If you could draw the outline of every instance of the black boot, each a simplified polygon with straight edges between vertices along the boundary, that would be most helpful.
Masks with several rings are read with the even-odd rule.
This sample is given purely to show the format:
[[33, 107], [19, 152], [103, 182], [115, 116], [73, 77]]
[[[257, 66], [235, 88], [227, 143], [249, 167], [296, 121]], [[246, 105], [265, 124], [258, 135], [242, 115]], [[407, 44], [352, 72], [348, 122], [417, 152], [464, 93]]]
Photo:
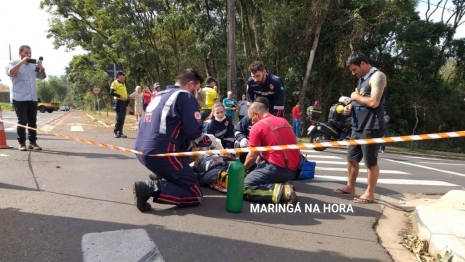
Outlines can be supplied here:
[[127, 138], [127, 136], [123, 134], [123, 127], [124, 126], [120, 125], [118, 130], [120, 138]]
[[120, 125], [116, 124], [115, 125], [113, 136], [116, 138], [120, 138], [121, 137], [120, 134], [119, 130], [119, 126]]
[[139, 210], [143, 212], [147, 211], [151, 209], [151, 205], [147, 202], [150, 197], [153, 197], [155, 201], [159, 196], [161, 192], [160, 189], [160, 184], [158, 180], [156, 181], [137, 181], [133, 183], [134, 202]]
[[162, 179], [156, 175], [156, 174], [152, 172], [148, 175], [149, 177], [152, 181], [156, 181], [160, 179]]
[[128, 137], [121, 132], [123, 131], [120, 131], [119, 134], [120, 138], [126, 138]]

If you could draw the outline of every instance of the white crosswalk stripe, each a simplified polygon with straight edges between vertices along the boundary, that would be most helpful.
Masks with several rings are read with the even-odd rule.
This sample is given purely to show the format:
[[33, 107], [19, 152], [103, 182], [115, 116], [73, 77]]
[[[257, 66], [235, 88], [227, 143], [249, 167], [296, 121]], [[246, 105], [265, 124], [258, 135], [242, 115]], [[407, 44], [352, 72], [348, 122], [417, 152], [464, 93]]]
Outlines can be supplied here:
[[[377, 183], [380, 184], [403, 185], [416, 185], [439, 186], [456, 186], [458, 185], [442, 181], [423, 180], [407, 179], [386, 179], [380, 178]], [[331, 176], [315, 176], [314, 181], [325, 181], [329, 182], [334, 181], [347, 181], [347, 177]], [[359, 177], [358, 179], [357, 177], [357, 182], [367, 183], [367, 178], [365, 178]]]
[[307, 159], [311, 161], [312, 161], [316, 162], [313, 159], [317, 158], [322, 159], [342, 159], [342, 158], [337, 156], [321, 155], [310, 155], [312, 156], [307, 156]]
[[[325, 171], [334, 171], [343, 172], [347, 172], [347, 168], [342, 168], [324, 167], [318, 167], [318, 161], [317, 163], [316, 170]], [[410, 173], [394, 170], [381, 170], [380, 173], [383, 174], [398, 174], [407, 175], [411, 175]], [[364, 169], [360, 168], [359, 171], [359, 173], [367, 173], [367, 169]]]
[[[345, 155], [338, 156], [328, 152], [318, 152], [319, 154], [311, 154], [307, 155], [307, 159], [316, 163], [315, 172], [315, 177], [312, 181], [333, 182], [343, 182], [347, 181], [347, 163]], [[378, 180], [378, 184], [402, 185], [409, 186], [415, 185], [422, 186], [442, 186], [449, 187], [458, 186], [457, 184], [451, 183], [445, 181], [435, 180], [407, 179], [405, 178], [408, 177], [412, 178], [414, 174], [402, 171], [403, 165], [396, 165], [395, 168], [399, 168], [401, 170], [393, 170], [381, 168], [380, 173], [381, 177]], [[357, 182], [363, 183], [367, 183], [367, 178], [365, 174], [357, 178]], [[434, 170], [438, 170], [434, 168], [415, 165], [416, 164], [401, 162], [404, 164]], [[359, 172], [366, 174], [368, 170], [365, 168], [360, 168]], [[458, 175], [463, 176], [463, 174], [447, 171], [442, 171], [445, 173], [453, 173], [453, 175]], [[379, 158], [379, 161], [387, 160], [391, 162], [398, 162], [389, 159]], [[389, 178], [384, 178], [383, 174], [389, 175]], [[364, 166], [362, 161], [362, 163], [360, 167]]]

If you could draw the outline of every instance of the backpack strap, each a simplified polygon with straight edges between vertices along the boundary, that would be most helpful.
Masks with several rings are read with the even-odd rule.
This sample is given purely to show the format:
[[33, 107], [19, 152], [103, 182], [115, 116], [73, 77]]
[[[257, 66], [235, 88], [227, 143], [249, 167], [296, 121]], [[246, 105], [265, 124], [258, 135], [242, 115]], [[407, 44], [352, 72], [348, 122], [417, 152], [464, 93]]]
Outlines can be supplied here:
[[[290, 127], [289, 124], [278, 125], [274, 127], [271, 126], [266, 119], [262, 119], [262, 122], [269, 127], [269, 128], [276, 136], [281, 145], [284, 145], [283, 141], [281, 137], [277, 131], [276, 131], [277, 129], [286, 127], [286, 128]], [[289, 159], [286, 150], [283, 150], [283, 151], [285, 158], [285, 168], [289, 168]]]

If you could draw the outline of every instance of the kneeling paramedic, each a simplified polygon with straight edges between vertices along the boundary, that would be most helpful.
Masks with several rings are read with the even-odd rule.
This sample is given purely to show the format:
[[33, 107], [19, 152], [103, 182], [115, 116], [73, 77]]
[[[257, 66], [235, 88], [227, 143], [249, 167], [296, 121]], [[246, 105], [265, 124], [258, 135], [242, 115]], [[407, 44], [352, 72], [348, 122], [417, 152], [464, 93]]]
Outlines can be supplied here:
[[[245, 115], [234, 128], [234, 148], [245, 148], [249, 147], [249, 136], [252, 125], [252, 122], [248, 116], [249, 115]], [[254, 102], [258, 102], [264, 104], [268, 111], [269, 109], [269, 100], [265, 97], [257, 97]], [[240, 154], [239, 158], [241, 163], [245, 163], [245, 161], [247, 154]]]
[[188, 157], [160, 157], [148, 156], [152, 154], [157, 154], [190, 151], [193, 143], [200, 147], [206, 147], [221, 148], [221, 144], [211, 135], [202, 134], [203, 125], [195, 96], [195, 92], [203, 81], [202, 77], [192, 69], [185, 69], [178, 74], [175, 85], [168, 86], [164, 91], [158, 93], [148, 106], [140, 122], [134, 149], [142, 152], [144, 155], [137, 155], [138, 160], [156, 175], [156, 179], [149, 181], [139, 181], [133, 183], [133, 191], [137, 208], [141, 211], [148, 211], [151, 207], [147, 200], [152, 196], [155, 203], [170, 204], [182, 207], [199, 205], [203, 196], [198, 180], [188, 162]]
[[[297, 171], [300, 161], [300, 149], [293, 149], [281, 151], [283, 150], [261, 152], [261, 157], [262, 161], [258, 163], [256, 168], [245, 177], [244, 184], [244, 199], [255, 202], [264, 203], [272, 203], [276, 204], [281, 203], [289, 204], [295, 206], [298, 200], [292, 185], [288, 181], [296, 176]], [[287, 145], [297, 143], [296, 138], [291, 127], [285, 118], [277, 117], [269, 113], [265, 105], [258, 102], [253, 102], [248, 111], [248, 115], [251, 120], [253, 125], [250, 131], [249, 143], [250, 147]], [[248, 152], [244, 166], [247, 171], [256, 161], [259, 154], [258, 152]]]

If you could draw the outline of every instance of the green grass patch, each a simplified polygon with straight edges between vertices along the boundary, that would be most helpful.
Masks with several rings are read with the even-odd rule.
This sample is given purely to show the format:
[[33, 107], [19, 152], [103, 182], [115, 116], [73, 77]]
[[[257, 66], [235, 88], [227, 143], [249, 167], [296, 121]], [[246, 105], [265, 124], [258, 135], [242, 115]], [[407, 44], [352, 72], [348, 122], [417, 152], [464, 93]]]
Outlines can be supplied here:
[[12, 105], [9, 103], [0, 102], [0, 106], [3, 111], [8, 111], [6, 110], [11, 111], [12, 109]]

